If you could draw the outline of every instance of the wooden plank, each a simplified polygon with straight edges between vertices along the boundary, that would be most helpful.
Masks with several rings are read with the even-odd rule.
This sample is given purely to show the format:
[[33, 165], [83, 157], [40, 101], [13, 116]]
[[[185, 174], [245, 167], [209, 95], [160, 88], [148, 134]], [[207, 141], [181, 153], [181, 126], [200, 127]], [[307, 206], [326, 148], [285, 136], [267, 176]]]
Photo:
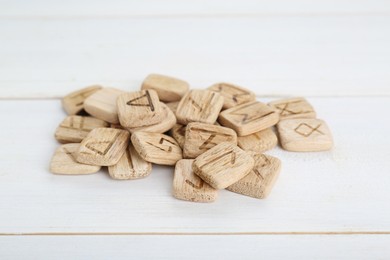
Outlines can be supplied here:
[[389, 259], [390, 255], [389, 245], [390, 241], [390, 235], [348, 235], [328, 236], [324, 235], [314, 236], [274, 235], [266, 235], [264, 236], [28, 236], [0, 237], [1, 246], [0, 255], [2, 259], [121, 259], [206, 259], [214, 258], [223, 259], [278, 259], [333, 259], [337, 260], [382, 259]]
[[61, 110], [59, 101], [0, 101], [0, 116], [3, 122], [0, 138], [1, 147], [0, 198], [0, 234], [73, 232], [146, 233], [220, 233], [245, 232], [254, 233], [279, 232], [390, 232], [390, 193], [388, 188], [390, 167], [389, 155], [390, 139], [386, 137], [390, 131], [390, 125], [387, 119], [390, 108], [390, 98], [312, 98], [308, 100], [315, 107], [319, 117], [326, 120], [334, 135], [335, 147], [331, 152], [311, 153], [293, 153], [276, 149], [268, 154], [282, 159], [282, 172], [268, 200], [257, 200], [221, 190], [217, 202], [205, 205], [175, 200], [171, 194], [173, 174], [173, 167], [154, 167], [152, 174], [148, 178], [134, 181], [116, 181], [109, 178], [107, 171], [87, 176], [61, 176], [50, 174], [48, 168], [51, 157], [58, 145], [53, 136], [54, 130], [66, 114]]
[[132, 0], [128, 1], [124, 0], [115, 0], [108, 2], [101, 0], [81, 0], [83, 1], [71, 0], [66, 2], [42, 0], [34, 1], [11, 1], [1, 0], [0, 17], [32, 17], [45, 18], [68, 17], [105, 16], [145, 16], [168, 15], [213, 15], [246, 14], [286, 14], [341, 13], [353, 14], [360, 13], [381, 13], [390, 11], [390, 6], [386, 0], [321, 0], [317, 1], [303, 0], [217, 0], [212, 1], [202, 0], [191, 0], [187, 1], [171, 0], [150, 0], [140, 1]]
[[131, 90], [139, 89], [142, 81], [149, 73], [154, 72], [175, 76], [189, 81], [192, 87], [204, 88], [220, 81], [232, 82], [255, 91], [259, 95], [297, 95], [314, 96], [367, 95], [371, 96], [390, 95], [390, 75], [387, 68], [390, 63], [390, 36], [389, 32], [390, 16], [257, 16], [228, 18], [134, 18], [62, 20], [3, 20], [0, 24], [0, 98], [48, 98], [62, 96], [76, 89], [96, 83]]

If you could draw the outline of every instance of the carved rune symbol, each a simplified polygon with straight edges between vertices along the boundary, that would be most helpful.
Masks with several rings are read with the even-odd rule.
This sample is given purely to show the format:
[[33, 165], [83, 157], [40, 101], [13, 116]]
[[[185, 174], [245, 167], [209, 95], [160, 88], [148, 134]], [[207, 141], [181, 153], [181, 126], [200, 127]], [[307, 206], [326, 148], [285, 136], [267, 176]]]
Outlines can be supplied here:
[[204, 185], [203, 181], [199, 181], [201, 182], [197, 185], [190, 181], [191, 180], [186, 179], [185, 182], [189, 185], [195, 189], [201, 189]]
[[230, 155], [230, 160], [221, 165], [224, 166], [225, 166], [229, 164], [234, 165], [234, 164], [236, 160], [236, 153], [233, 151], [229, 151], [215, 158], [208, 162], [207, 162], [200, 167], [202, 169], [207, 165], [211, 164], [223, 159], [226, 156]]
[[[225, 91], [225, 92], [230, 94], [232, 99], [235, 103], [238, 103], [238, 98], [240, 97], [249, 95], [250, 94], [246, 92], [235, 87], [231, 86], [227, 86], [223, 84], [220, 84], [218, 87], [218, 92], [222, 92]], [[239, 92], [237, 93], [231, 93], [233, 92]]]
[[321, 124], [319, 124], [315, 127], [313, 127], [305, 123], [301, 123], [301, 124], [297, 126], [294, 130], [297, 133], [305, 137], [309, 137], [310, 136], [315, 132], [320, 133], [318, 134], [324, 135], [324, 133], [318, 129], [321, 127]]
[[72, 159], [73, 162], [77, 162], [73, 156], [73, 155], [69, 150], [64, 147], [62, 148], [65, 153], [68, 157]]
[[[150, 108], [153, 113], [155, 110], [154, 104], [153, 103], [149, 92], [147, 90], [145, 94], [141, 96], [128, 101], [126, 104], [130, 106], [137, 106], [146, 107], [150, 107]], [[140, 103], [142, 104], [136, 103], [136, 102], [142, 99], [146, 99], [147, 103]]]
[[255, 103], [254, 103], [249, 105], [238, 109], [238, 110], [233, 111], [231, 114], [232, 115], [242, 116], [241, 121], [239, 121], [243, 124], [247, 124], [251, 122], [255, 121], [272, 114], [276, 112], [272, 111], [264, 114], [259, 113], [256, 111], [251, 115], [247, 114], [249, 113], [239, 112], [251, 106], [255, 105]]
[[67, 124], [68, 122], [61, 124], [61, 127], [69, 129], [77, 129], [81, 131], [89, 132], [92, 129], [84, 129], [84, 117], [78, 117], [76, 118], [72, 116], [69, 120], [69, 124]]
[[120, 134], [121, 133], [117, 133], [112, 139], [111, 141], [107, 141], [91, 142], [85, 144], [85, 147], [94, 152], [102, 156], [106, 155], [110, 150], [114, 144], [115, 140], [117, 139]]
[[280, 112], [280, 115], [285, 116], [290, 115], [301, 114], [305, 114], [313, 112], [311, 111], [303, 111], [302, 108], [299, 110], [294, 110], [290, 105], [298, 104], [302, 102], [303, 101], [296, 101], [292, 102], [282, 103], [275, 106]]
[[200, 146], [199, 145], [199, 149], [203, 150], [204, 149], [209, 149], [215, 146], [216, 145], [218, 144], [212, 142], [212, 141], [216, 136], [216, 134], [211, 134], [207, 140]]
[[[159, 142], [159, 145], [154, 144], [150, 142], [145, 142], [148, 144], [158, 149], [169, 153], [170, 152], [172, 152], [172, 146], [171, 145], [177, 145], [176, 144], [162, 137]], [[167, 145], [164, 145], [164, 142], [168, 142], [169, 144]], [[170, 146], [169, 143], [170, 144], [171, 144]]]

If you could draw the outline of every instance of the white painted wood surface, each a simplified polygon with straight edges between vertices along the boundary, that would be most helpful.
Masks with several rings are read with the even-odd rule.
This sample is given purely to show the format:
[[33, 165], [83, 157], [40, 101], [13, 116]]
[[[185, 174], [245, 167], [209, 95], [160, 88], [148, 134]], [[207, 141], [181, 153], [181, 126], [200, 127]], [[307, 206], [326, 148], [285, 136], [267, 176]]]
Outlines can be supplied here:
[[53, 137], [54, 130], [64, 116], [59, 101], [0, 101], [0, 114], [3, 122], [8, 122], [13, 127], [2, 127], [0, 156], [2, 163], [0, 181], [0, 233], [160, 233], [219, 233], [320, 232], [390, 232], [390, 193], [388, 187], [390, 180], [390, 141], [386, 136], [390, 129], [390, 125], [384, 121], [390, 108], [390, 98], [310, 98], [320, 117], [326, 119], [333, 132], [336, 145], [333, 151], [317, 153], [292, 153], [278, 149], [269, 153], [282, 159], [282, 172], [273, 192], [267, 200], [256, 200], [221, 190], [218, 202], [211, 204], [194, 204], [174, 199], [171, 194], [173, 168], [155, 166], [150, 178], [134, 181], [112, 181], [106, 172], [87, 176], [58, 176], [50, 174], [47, 168], [52, 155], [58, 145]]
[[[378, 235], [362, 236], [339, 235], [335, 236], [321, 235], [308, 236], [278, 235], [268, 235], [266, 236], [70, 236], [0, 237], [0, 258], [5, 259], [37, 259], [42, 260], [47, 259], [52, 260], [54, 255], [56, 259], [124, 259], [247, 259], [306, 259], [327, 260], [352, 259], [356, 260], [379, 259], [387, 260], [390, 256], [389, 242], [389, 236]], [[99, 254], [96, 253], [98, 247]]]
[[[157, 259], [188, 258], [259, 259], [389, 259], [390, 221], [390, 165], [388, 112], [390, 108], [390, 1], [384, 0], [271, 0], [154, 0], [136, 1], [72, 0], [68, 1], [28, 0], [0, 0], [0, 117], [3, 123], [0, 134], [0, 259], [86, 259], [128, 258]], [[144, 180], [119, 182], [110, 179], [106, 171], [90, 176], [56, 176], [48, 173], [48, 164], [57, 144], [53, 137], [54, 130], [64, 116], [58, 98], [71, 91], [86, 85], [97, 83], [129, 90], [138, 89], [143, 78], [150, 72], [165, 73], [188, 80], [193, 87], [203, 88], [221, 80], [239, 84], [252, 89], [260, 96], [279, 96], [298, 95], [309, 96], [319, 115], [329, 123], [335, 137], [335, 150], [323, 153], [290, 153], [277, 149], [270, 153], [282, 159], [283, 169], [272, 195], [262, 202], [222, 190], [218, 202], [209, 205], [186, 203], [171, 197], [172, 168], [156, 167], [150, 177]]]

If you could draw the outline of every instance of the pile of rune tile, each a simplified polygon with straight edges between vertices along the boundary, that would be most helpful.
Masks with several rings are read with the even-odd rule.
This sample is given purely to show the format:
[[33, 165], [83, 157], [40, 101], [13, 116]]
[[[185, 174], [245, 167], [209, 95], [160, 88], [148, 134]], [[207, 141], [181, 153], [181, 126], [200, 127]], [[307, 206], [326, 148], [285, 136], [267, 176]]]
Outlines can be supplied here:
[[131, 180], [148, 177], [152, 170], [152, 164], [176, 166], [173, 181], [173, 196], [179, 199], [198, 202], [215, 202], [219, 190], [224, 189], [244, 195], [260, 199], [267, 197], [278, 177], [281, 166], [281, 160], [263, 153], [277, 146], [278, 138], [282, 148], [289, 151], [303, 152], [328, 150], [332, 148], [333, 143], [331, 134], [325, 122], [317, 118], [313, 107], [303, 98], [291, 98], [274, 101], [268, 104], [257, 101], [254, 93], [244, 88], [228, 83], [215, 84], [204, 90], [196, 89], [190, 90], [188, 83], [182, 80], [152, 73], [142, 83], [141, 90], [133, 92], [99, 86], [91, 86], [69, 94], [63, 98], [62, 103], [68, 115], [56, 130], [55, 137], [62, 144], [56, 151], [51, 162], [50, 169], [52, 173], [70, 175], [97, 173], [103, 166], [108, 168], [109, 175], [116, 180]]

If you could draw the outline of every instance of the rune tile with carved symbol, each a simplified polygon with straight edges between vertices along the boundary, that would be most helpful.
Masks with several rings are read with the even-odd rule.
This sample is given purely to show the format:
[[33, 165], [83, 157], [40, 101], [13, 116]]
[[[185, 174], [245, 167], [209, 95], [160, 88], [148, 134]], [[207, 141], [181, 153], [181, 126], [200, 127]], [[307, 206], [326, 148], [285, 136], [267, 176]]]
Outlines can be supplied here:
[[182, 150], [176, 140], [171, 137], [167, 135], [157, 133], [141, 132], [136, 132], [131, 136], [131, 140], [135, 148], [141, 157], [146, 161], [157, 164], [166, 165], [174, 165], [177, 161], [182, 159]]
[[129, 93], [125, 93], [119, 96], [117, 101], [118, 111], [119, 120], [121, 125], [126, 128], [136, 128], [148, 126], [160, 123], [164, 118], [164, 113], [166, 116], [166, 112], [162, 108], [160, 104], [159, 98], [157, 94], [154, 90], [145, 90], [141, 91], [133, 92]]
[[303, 98], [297, 97], [299, 98], [291, 98], [274, 101], [269, 103], [269, 105], [278, 111], [281, 120], [287, 119], [298, 118], [314, 118], [316, 117], [316, 113], [314, 109], [310, 103], [304, 98]]
[[173, 195], [177, 198], [183, 200], [197, 202], [212, 202], [216, 200], [218, 192], [217, 190], [213, 188], [196, 175], [194, 173], [192, 167], [194, 160], [188, 160], [184, 159], [177, 162], [175, 169], [173, 184]]
[[227, 188], [227, 190], [248, 196], [260, 199], [263, 199], [267, 197], [271, 191], [279, 175], [281, 167], [281, 161], [277, 158], [267, 155], [254, 152], [250, 152], [251, 156], [255, 159], [255, 164], [251, 172], [243, 178], [237, 182]]
[[333, 145], [333, 141], [331, 133], [327, 125], [323, 120], [317, 119], [310, 119], [300, 118], [298, 119], [287, 119], [279, 122], [277, 126], [282, 147], [286, 150], [293, 151], [302, 151], [302, 152], [330, 150]]
[[79, 143], [71, 143], [65, 144], [60, 146], [56, 151], [51, 161], [50, 166], [50, 172], [56, 174], [73, 175], [77, 175], [90, 174], [98, 172], [101, 168], [101, 166], [92, 165], [88, 165], [80, 163], [76, 160], [77, 155], [80, 145]]
[[98, 85], [94, 85], [76, 91], [68, 94], [62, 100], [62, 105], [67, 114], [71, 115], [75, 115], [81, 112], [84, 108], [84, 102], [86, 98], [87, 98], [96, 92], [102, 89], [102, 86]]
[[128, 147], [130, 135], [128, 131], [118, 129], [110, 128], [96, 128], [90, 132], [86, 138], [82, 142], [78, 153], [77, 160], [82, 163], [93, 165], [108, 166], [114, 165], [120, 160], [126, 149]]
[[254, 101], [237, 106], [226, 110], [220, 113], [219, 121], [222, 125], [233, 129], [237, 132], [238, 136], [246, 136], [260, 131], [268, 128], [276, 124], [279, 120], [279, 116], [276, 111], [265, 104], [257, 101]]
[[223, 189], [231, 185], [245, 176], [253, 169], [254, 163], [254, 159], [248, 154], [232, 143], [224, 142], [214, 147], [197, 157], [194, 162], [193, 167], [195, 174], [216, 189]]
[[223, 110], [224, 109], [226, 109], [234, 107], [238, 105], [239, 105], [250, 102], [255, 100], [255, 94], [251, 91], [233, 84], [227, 83], [218, 83], [209, 87], [208, 90], [213, 91], [219, 93], [223, 96], [224, 100]]
[[206, 90], [190, 90], [181, 100], [179, 104], [176, 112], [176, 116], [179, 124], [186, 125], [191, 122], [198, 122], [211, 124], [215, 123], [222, 108], [224, 100], [222, 96], [218, 93]]

